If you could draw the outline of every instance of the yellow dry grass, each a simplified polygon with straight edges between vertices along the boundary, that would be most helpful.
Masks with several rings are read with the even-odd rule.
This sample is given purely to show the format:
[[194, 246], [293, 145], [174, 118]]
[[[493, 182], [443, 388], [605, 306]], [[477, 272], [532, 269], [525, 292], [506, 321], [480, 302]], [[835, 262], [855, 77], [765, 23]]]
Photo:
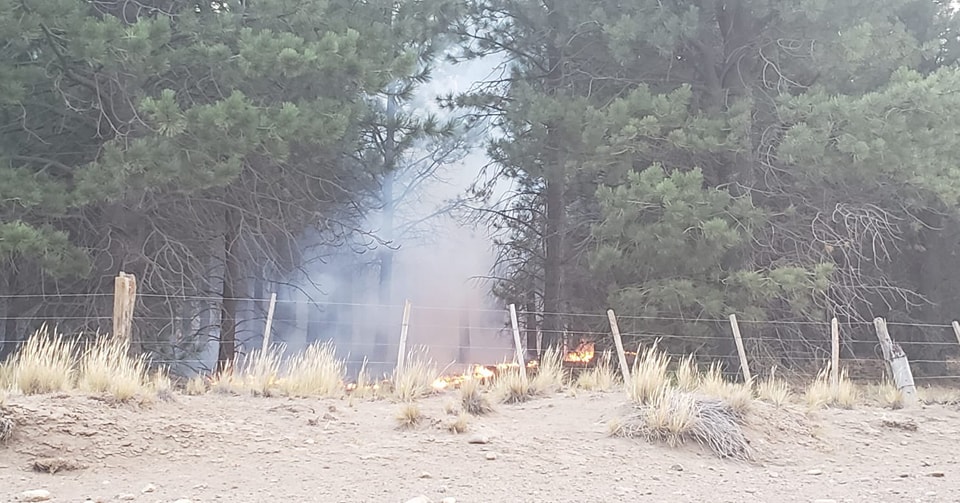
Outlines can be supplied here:
[[608, 351], [603, 353], [595, 367], [581, 373], [578, 377], [575, 383], [575, 387], [589, 391], [597, 391], [606, 392], [611, 390], [617, 385], [617, 374], [611, 362], [611, 353]]
[[649, 401], [650, 406], [643, 418], [647, 429], [651, 437], [664, 441], [669, 445], [674, 447], [680, 445], [690, 435], [698, 420], [698, 412], [696, 400], [692, 394], [675, 392], [667, 389], [663, 389]]
[[921, 386], [917, 388], [917, 395], [920, 401], [926, 404], [955, 404], [960, 402], [960, 389], [954, 388], [949, 388], [941, 386]]
[[337, 397], [343, 393], [343, 382], [345, 374], [345, 366], [343, 360], [337, 358], [332, 342], [328, 341], [323, 343], [310, 345], [305, 351], [293, 356], [290, 360], [286, 374], [279, 382], [279, 387], [286, 395], [298, 397]]
[[684, 391], [693, 391], [700, 385], [701, 375], [696, 365], [693, 355], [689, 355], [681, 359], [678, 363], [674, 374], [674, 378], [677, 388]]
[[508, 367], [499, 372], [493, 380], [492, 385], [493, 391], [498, 400], [504, 403], [519, 403], [527, 401], [534, 395], [533, 388], [531, 387], [530, 380], [526, 374], [526, 369], [517, 367]]
[[149, 387], [150, 389], [158, 399], [165, 401], [174, 399], [174, 387], [168, 371], [166, 367], [161, 366], [152, 374], [149, 383]]
[[184, 392], [190, 396], [196, 396], [205, 394], [207, 391], [207, 384], [203, 375], [196, 375], [187, 381]]
[[282, 346], [272, 346], [265, 351], [259, 350], [252, 350], [244, 360], [235, 377], [235, 384], [244, 391], [256, 396], [273, 396], [279, 381], [280, 368], [283, 351]]
[[494, 410], [488, 398], [483, 393], [480, 381], [476, 379], [467, 379], [460, 384], [461, 407], [463, 411], [469, 414], [476, 415], [486, 415]]
[[757, 394], [760, 400], [764, 401], [778, 407], [782, 407], [791, 401], [792, 394], [789, 385], [781, 379], [772, 376], [758, 383], [757, 390]]
[[853, 409], [861, 397], [857, 388], [849, 379], [845, 368], [839, 373], [837, 386], [831, 385], [829, 367], [821, 370], [806, 390], [804, 397], [805, 401], [810, 408], [815, 409], [829, 406], [847, 409]]
[[466, 432], [469, 427], [469, 420], [470, 416], [465, 412], [461, 412], [455, 419], [449, 422], [447, 426], [449, 431], [456, 434], [460, 434]]
[[641, 352], [634, 364], [630, 381], [626, 385], [628, 396], [636, 403], [644, 404], [661, 395], [670, 383], [667, 371], [671, 359], [654, 344]]
[[415, 403], [404, 403], [399, 408], [395, 416], [398, 429], [410, 429], [420, 425], [424, 418], [423, 414], [419, 406]]
[[128, 356], [129, 342], [124, 339], [120, 340], [109, 337], [101, 337], [90, 345], [80, 358], [77, 385], [82, 391], [94, 393], [106, 393], [120, 401], [127, 401], [148, 391], [147, 382], [147, 370], [143, 355], [134, 358]]
[[10, 373], [15, 387], [25, 394], [42, 394], [68, 390], [72, 386], [74, 375], [74, 356], [76, 347], [74, 342], [65, 340], [61, 334], [50, 336], [45, 325], [25, 341], [10, 363]]
[[707, 373], [700, 378], [699, 391], [704, 395], [721, 399], [737, 416], [744, 417], [751, 411], [755, 397], [752, 383], [737, 383], [728, 381], [724, 378], [719, 364], [713, 363]]
[[876, 389], [876, 399], [880, 402], [881, 406], [893, 409], [903, 409], [905, 396], [903, 392], [892, 383], [888, 381], [883, 381]]
[[554, 393], [562, 389], [565, 378], [565, 372], [563, 368], [563, 359], [564, 355], [556, 348], [550, 347], [545, 350], [537, 368], [537, 371], [530, 381], [530, 389], [534, 395]]
[[413, 401], [428, 395], [433, 391], [432, 383], [440, 376], [436, 366], [425, 354], [422, 350], [420, 351], [412, 351], [407, 354], [403, 368], [396, 369], [392, 380], [394, 399], [404, 402]]

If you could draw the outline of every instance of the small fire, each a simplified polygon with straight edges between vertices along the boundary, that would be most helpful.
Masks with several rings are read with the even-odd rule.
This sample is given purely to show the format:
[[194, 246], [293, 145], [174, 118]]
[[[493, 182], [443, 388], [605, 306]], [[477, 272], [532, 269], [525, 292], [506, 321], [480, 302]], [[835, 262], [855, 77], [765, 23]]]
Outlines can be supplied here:
[[585, 363], [591, 361], [595, 355], [595, 342], [582, 341], [575, 351], [568, 352], [564, 359], [565, 362]]
[[496, 374], [486, 367], [476, 363], [470, 370], [461, 375], [451, 376], [442, 376], [433, 381], [432, 386], [433, 389], [439, 391], [462, 384], [465, 380], [472, 379], [484, 380], [492, 377]]

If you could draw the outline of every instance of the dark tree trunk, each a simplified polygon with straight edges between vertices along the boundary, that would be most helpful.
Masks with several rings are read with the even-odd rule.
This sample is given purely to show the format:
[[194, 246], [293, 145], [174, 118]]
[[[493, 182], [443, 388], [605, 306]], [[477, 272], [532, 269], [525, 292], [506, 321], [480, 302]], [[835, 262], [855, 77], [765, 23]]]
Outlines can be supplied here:
[[544, 231], [544, 249], [545, 253], [544, 280], [543, 348], [558, 347], [562, 344], [562, 321], [560, 316], [562, 297], [562, 266], [564, 209], [563, 184], [563, 176], [559, 166], [555, 166], [551, 171], [551, 175], [547, 181], [546, 191], [546, 219]]
[[240, 218], [235, 208], [229, 208], [225, 211], [224, 258], [224, 274], [222, 286], [221, 323], [218, 358], [216, 371], [220, 372], [230, 363], [234, 360], [236, 352], [236, 339], [237, 315], [239, 304], [239, 293], [243, 291], [241, 285], [242, 281], [237, 247], [240, 231]]
[[[395, 123], [397, 112], [397, 99], [391, 92], [387, 97], [386, 122], [386, 128], [383, 152], [384, 156], [383, 177], [381, 195], [383, 208], [382, 213], [382, 235], [386, 244], [379, 253], [379, 304], [386, 306], [390, 304], [393, 278], [394, 244], [394, 219], [395, 205], [393, 188], [396, 164], [396, 132]], [[376, 361], [387, 362], [389, 339], [386, 326], [379, 326], [376, 331], [374, 345], [374, 357]]]

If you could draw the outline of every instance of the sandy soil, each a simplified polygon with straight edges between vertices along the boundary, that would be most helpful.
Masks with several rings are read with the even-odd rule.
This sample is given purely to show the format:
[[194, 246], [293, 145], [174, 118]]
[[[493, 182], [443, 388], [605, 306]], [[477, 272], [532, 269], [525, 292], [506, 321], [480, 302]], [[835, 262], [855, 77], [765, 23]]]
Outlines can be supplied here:
[[[759, 458], [753, 463], [721, 460], [696, 445], [674, 448], [607, 436], [607, 423], [625, 403], [624, 394], [560, 394], [519, 405], [499, 405], [493, 415], [472, 419], [467, 433], [454, 434], [444, 427], [453, 417], [444, 412], [444, 402], [455, 399], [454, 393], [421, 401], [424, 413], [434, 420], [413, 431], [397, 431], [394, 417], [399, 405], [383, 401], [311, 400], [210, 395], [195, 397], [176, 395], [175, 400], [146, 406], [117, 405], [86, 396], [8, 397], [6, 409], [19, 423], [15, 439], [0, 448], [0, 501], [18, 501], [23, 490], [47, 489], [55, 502], [112, 501], [171, 502], [176, 500], [241, 502], [404, 502], [421, 495], [432, 501], [483, 502], [611, 502], [615, 501], [740, 502], [895, 502], [960, 501], [960, 414], [956, 406], [932, 406], [906, 411], [871, 409], [821, 411], [811, 416], [797, 410], [776, 412], [764, 405], [753, 415], [749, 436]], [[53, 456], [84, 465], [79, 469], [52, 474], [33, 471], [33, 461]], [[888, 424], [890, 419], [914, 423], [916, 432]], [[488, 437], [486, 445], [467, 442], [476, 434]]]

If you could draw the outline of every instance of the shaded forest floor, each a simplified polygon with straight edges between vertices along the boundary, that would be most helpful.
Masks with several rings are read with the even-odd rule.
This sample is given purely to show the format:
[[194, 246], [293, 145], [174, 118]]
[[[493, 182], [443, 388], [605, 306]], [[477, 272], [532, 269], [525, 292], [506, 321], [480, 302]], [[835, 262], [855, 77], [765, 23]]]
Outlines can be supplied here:
[[[400, 406], [386, 401], [316, 400], [222, 395], [184, 396], [148, 404], [118, 404], [79, 394], [7, 397], [6, 412], [18, 423], [14, 437], [0, 449], [0, 501], [20, 501], [26, 490], [49, 490], [50, 501], [235, 502], [299, 501], [324, 502], [404, 502], [422, 495], [421, 501], [493, 502], [684, 501], [689, 502], [810, 501], [897, 502], [957, 501], [960, 496], [960, 411], [956, 405], [932, 405], [897, 411], [869, 407], [811, 412], [791, 406], [781, 410], [757, 401], [747, 434], [757, 454], [755, 462], [722, 460], [694, 443], [676, 448], [609, 436], [608, 424], [628, 400], [624, 393], [562, 393], [516, 405], [499, 405], [489, 416], [471, 417], [465, 433], [450, 432], [450, 403], [459, 396], [452, 392], [420, 401], [426, 420], [414, 430], [398, 430], [395, 417]], [[54, 474], [35, 471], [34, 465], [58, 465], [65, 469]]]

